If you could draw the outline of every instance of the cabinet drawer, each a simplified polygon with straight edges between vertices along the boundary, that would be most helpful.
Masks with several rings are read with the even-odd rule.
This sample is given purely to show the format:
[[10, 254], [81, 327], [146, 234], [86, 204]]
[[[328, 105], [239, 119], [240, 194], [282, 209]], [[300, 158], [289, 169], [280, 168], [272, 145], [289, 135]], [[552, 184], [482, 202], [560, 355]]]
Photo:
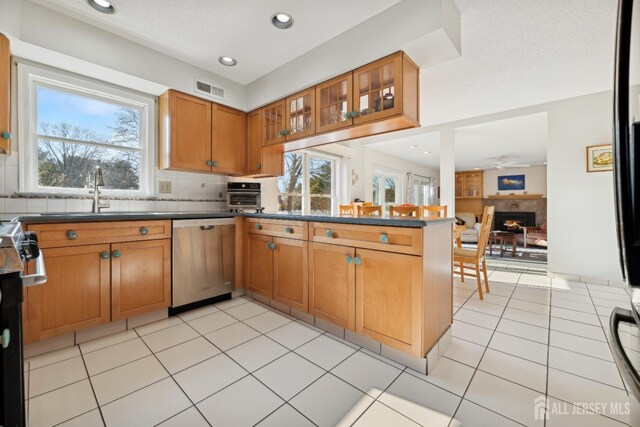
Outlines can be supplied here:
[[271, 219], [247, 218], [246, 228], [249, 233], [300, 240], [308, 240], [308, 223], [303, 221], [277, 220]]
[[310, 225], [310, 240], [314, 242], [319, 242], [377, 250], [415, 255], [422, 255], [422, 228], [394, 227], [324, 223], [320, 223], [312, 222]]
[[62, 247], [119, 242], [149, 240], [171, 238], [171, 220], [151, 220], [146, 221], [98, 222], [74, 223], [39, 224], [27, 226], [29, 231], [34, 231], [38, 234], [40, 247], [45, 248]]

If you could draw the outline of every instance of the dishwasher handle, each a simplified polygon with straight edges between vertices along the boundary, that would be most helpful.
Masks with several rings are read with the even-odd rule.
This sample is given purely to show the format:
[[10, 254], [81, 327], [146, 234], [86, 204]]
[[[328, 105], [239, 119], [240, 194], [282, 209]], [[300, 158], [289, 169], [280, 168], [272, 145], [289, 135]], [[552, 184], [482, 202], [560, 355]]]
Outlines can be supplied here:
[[201, 226], [200, 225], [200, 229], [204, 231], [212, 230], [216, 227], [213, 225], [209, 225], [203, 226], [205, 225]]

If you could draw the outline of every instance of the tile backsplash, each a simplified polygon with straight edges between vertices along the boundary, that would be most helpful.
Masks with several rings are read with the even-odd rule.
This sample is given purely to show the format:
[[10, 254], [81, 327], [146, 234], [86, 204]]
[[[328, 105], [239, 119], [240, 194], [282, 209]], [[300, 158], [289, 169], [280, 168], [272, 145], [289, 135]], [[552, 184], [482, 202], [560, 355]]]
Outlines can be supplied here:
[[[156, 169], [155, 174], [153, 195], [141, 198], [133, 197], [129, 198], [104, 196], [101, 198], [112, 206], [104, 211], [161, 211], [177, 212], [200, 211], [213, 211], [226, 209], [226, 184], [229, 178], [225, 176], [160, 170]], [[23, 213], [74, 212], [90, 212], [93, 200], [87, 190], [87, 196], [41, 195], [36, 194], [22, 195], [18, 194], [18, 153], [14, 152], [10, 155], [0, 155], [0, 214]], [[158, 190], [158, 181], [171, 181], [172, 193], [160, 194]]]

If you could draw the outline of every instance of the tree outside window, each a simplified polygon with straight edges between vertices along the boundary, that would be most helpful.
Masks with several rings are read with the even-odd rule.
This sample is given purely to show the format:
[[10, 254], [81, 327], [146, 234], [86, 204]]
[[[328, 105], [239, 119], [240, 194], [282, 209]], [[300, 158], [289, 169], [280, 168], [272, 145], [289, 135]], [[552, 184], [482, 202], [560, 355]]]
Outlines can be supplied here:
[[279, 202], [279, 210], [298, 213], [329, 214], [334, 210], [336, 196], [335, 181], [337, 160], [312, 153], [302, 152], [285, 153], [285, 162], [284, 175], [278, 178]]

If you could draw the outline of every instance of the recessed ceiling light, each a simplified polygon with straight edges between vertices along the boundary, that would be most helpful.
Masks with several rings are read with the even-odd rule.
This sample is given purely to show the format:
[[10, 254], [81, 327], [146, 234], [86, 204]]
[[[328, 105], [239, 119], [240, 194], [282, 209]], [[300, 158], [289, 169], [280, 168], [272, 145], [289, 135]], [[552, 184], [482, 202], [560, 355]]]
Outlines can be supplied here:
[[94, 9], [102, 13], [109, 14], [113, 14], [117, 11], [113, 5], [110, 1], [106, 0], [87, 0], [88, 4]]
[[477, 167], [475, 168], [473, 169], [475, 170], [481, 170], [481, 168]]
[[414, 144], [415, 145], [410, 145], [410, 148], [413, 149], [418, 148], [418, 145]]
[[429, 151], [424, 151], [424, 154], [429, 155], [432, 153]]
[[222, 56], [218, 59], [221, 64], [227, 66], [234, 66], [238, 63], [237, 62], [233, 57], [226, 56]]
[[278, 12], [272, 16], [271, 21], [273, 25], [277, 28], [282, 29], [286, 29], [290, 28], [293, 24], [293, 18], [288, 14], [282, 12]]

